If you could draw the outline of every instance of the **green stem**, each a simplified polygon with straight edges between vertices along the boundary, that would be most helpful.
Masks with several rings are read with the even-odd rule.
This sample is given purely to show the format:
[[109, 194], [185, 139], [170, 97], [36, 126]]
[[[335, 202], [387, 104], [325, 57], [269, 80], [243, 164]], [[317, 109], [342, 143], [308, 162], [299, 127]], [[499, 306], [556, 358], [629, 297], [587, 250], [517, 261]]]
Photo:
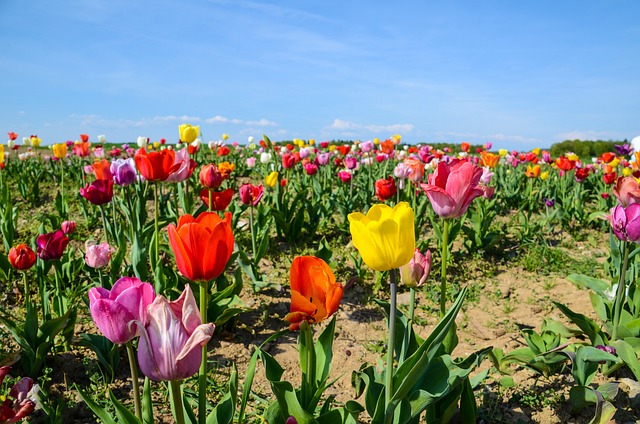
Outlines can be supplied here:
[[211, 212], [213, 211], [212, 205], [213, 199], [212, 191], [210, 188], [208, 191], [208, 211]]
[[[206, 404], [207, 386], [207, 361], [208, 351], [207, 344], [202, 345], [202, 359], [199, 371], [199, 396], [198, 400], [199, 410], [199, 424], [205, 424], [207, 416]], [[200, 282], [199, 286], [200, 300], [200, 308], [201, 320], [203, 324], [208, 323], [207, 313], [208, 299], [208, 282]]]
[[135, 414], [138, 419], [142, 420], [140, 393], [138, 374], [137, 365], [134, 348], [133, 349], [132, 340], [126, 343], [127, 352], [130, 368], [134, 396]]
[[396, 270], [394, 269], [389, 270], [390, 276], [390, 307], [388, 328], [387, 359], [385, 378], [385, 409], [388, 408], [393, 395], [394, 355], [396, 324], [396, 303], [397, 293]]
[[412, 322], [414, 318], [415, 304], [415, 295], [416, 291], [414, 287], [410, 287], [410, 301], [409, 305], [408, 320]]
[[118, 219], [117, 220], [116, 210], [115, 199], [112, 198], [111, 202], [112, 206], [112, 217], [114, 228], [114, 229], [116, 240], [114, 240], [114, 243], [117, 243], [119, 238]]
[[158, 183], [157, 180], [154, 184], [154, 214], [155, 222], [154, 220], [155, 242], [155, 258], [154, 264], [158, 264], [159, 252], [159, 220], [158, 197]]
[[254, 228], [253, 221], [253, 205], [250, 205], [250, 228], [252, 243], [252, 250], [254, 262], [255, 262], [256, 254], [256, 244]]
[[108, 234], [105, 214], [103, 205], [100, 205], [99, 208], [100, 209], [103, 226], [103, 228], [105, 236], [105, 241], [109, 242], [109, 239]]
[[180, 380], [173, 380], [169, 381], [171, 392], [173, 407], [175, 415], [176, 424], [185, 424], [184, 410], [181, 393]]
[[25, 309], [29, 309], [31, 304], [30, 301], [30, 292], [28, 280], [26, 274], [27, 273], [23, 271], [22, 273], [24, 289], [25, 305]]
[[306, 394], [307, 399], [303, 399], [303, 403], [302, 407], [306, 410], [310, 405], [312, 399], [315, 392], [315, 371], [316, 367], [315, 358], [315, 351], [313, 341], [313, 336], [311, 326], [309, 323], [303, 327], [301, 336], [305, 338], [306, 350], [307, 357], [306, 360], [306, 368], [305, 372], [306, 380], [306, 389], [302, 392]]
[[625, 300], [626, 290], [626, 271], [628, 263], [629, 248], [628, 248], [626, 240], [622, 242], [623, 254], [623, 263], [620, 272], [620, 276], [617, 289], [614, 307], [614, 311], [612, 335], [612, 341], [617, 340], [618, 334], [618, 329], [622, 311]]
[[449, 221], [445, 218], [444, 223], [442, 237], [441, 269], [440, 299], [440, 316], [443, 317], [446, 312], [446, 307], [447, 287], [446, 274], [448, 247], [449, 225]]

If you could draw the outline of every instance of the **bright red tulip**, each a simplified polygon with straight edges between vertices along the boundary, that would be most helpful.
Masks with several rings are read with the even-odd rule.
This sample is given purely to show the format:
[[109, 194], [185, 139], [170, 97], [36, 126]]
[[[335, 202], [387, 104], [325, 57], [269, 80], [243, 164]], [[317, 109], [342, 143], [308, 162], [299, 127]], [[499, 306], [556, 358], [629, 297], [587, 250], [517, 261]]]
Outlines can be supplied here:
[[135, 154], [135, 160], [136, 166], [141, 175], [148, 181], [165, 181], [171, 174], [179, 169], [182, 163], [175, 163], [175, 152], [169, 149], [159, 150], [161, 151], [147, 153], [145, 149], [141, 148]]
[[80, 138], [83, 143], [87, 143], [89, 139], [89, 135], [87, 134], [80, 134]]
[[290, 330], [299, 330], [300, 323], [306, 321], [311, 324], [323, 321], [337, 311], [343, 295], [343, 285], [336, 282], [335, 276], [324, 260], [311, 256], [301, 256], [294, 259], [290, 270], [291, 302], [290, 313], [283, 318], [290, 323]]
[[24, 244], [20, 244], [17, 246], [11, 248], [9, 252], [8, 257], [9, 262], [13, 268], [20, 270], [26, 270], [31, 268], [35, 264], [36, 260], [36, 255], [34, 251], [28, 245]]
[[76, 142], [73, 146], [73, 151], [77, 156], [81, 157], [85, 157], [89, 156], [90, 152], [89, 147], [90, 149], [91, 143], [85, 142]]
[[177, 227], [169, 223], [168, 230], [170, 244], [175, 256], [178, 268], [183, 275], [193, 281], [209, 281], [219, 276], [224, 270], [234, 248], [234, 238], [231, 226], [231, 214], [227, 212], [223, 221], [216, 212], [203, 212], [196, 218], [190, 215], [184, 215], [179, 218]]
[[384, 201], [396, 195], [397, 191], [395, 180], [390, 176], [386, 179], [380, 179], [375, 182], [375, 190], [376, 194], [380, 201]]
[[199, 194], [202, 201], [209, 207], [209, 192], [211, 192], [211, 196], [212, 204], [211, 209], [217, 211], [226, 210], [230, 203], [233, 197], [234, 191], [232, 188], [228, 188], [228, 189], [220, 191], [209, 190], [207, 189], [202, 189]]

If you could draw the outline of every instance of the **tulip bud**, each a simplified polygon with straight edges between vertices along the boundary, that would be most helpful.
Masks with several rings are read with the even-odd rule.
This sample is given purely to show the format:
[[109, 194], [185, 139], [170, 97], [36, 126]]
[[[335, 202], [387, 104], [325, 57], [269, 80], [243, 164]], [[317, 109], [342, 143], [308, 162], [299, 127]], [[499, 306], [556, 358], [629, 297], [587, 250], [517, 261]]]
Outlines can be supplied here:
[[76, 231], [77, 225], [75, 221], [63, 221], [61, 224], [61, 228], [64, 234], [67, 235], [72, 234]]
[[199, 176], [200, 183], [205, 187], [211, 189], [215, 189], [219, 187], [222, 183], [224, 179], [223, 175], [215, 164], [211, 163], [202, 167]]
[[36, 255], [34, 251], [28, 245], [24, 244], [19, 245], [11, 248], [9, 252], [8, 257], [9, 262], [13, 268], [20, 270], [26, 270], [30, 268], [35, 264], [36, 260]]
[[409, 263], [400, 267], [400, 275], [402, 283], [411, 287], [419, 287], [425, 284], [431, 272], [432, 260], [430, 250], [427, 250], [424, 255], [421, 254], [417, 248], [416, 248], [413, 256]]

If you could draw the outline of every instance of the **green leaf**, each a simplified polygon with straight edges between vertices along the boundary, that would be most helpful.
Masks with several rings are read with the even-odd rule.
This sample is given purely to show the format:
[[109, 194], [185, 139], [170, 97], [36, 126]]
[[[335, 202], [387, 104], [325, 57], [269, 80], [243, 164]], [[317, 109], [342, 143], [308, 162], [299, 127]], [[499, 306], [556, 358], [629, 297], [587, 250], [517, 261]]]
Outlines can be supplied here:
[[612, 346], [616, 349], [616, 353], [619, 358], [626, 364], [634, 375], [637, 381], [640, 381], [640, 363], [636, 354], [633, 348], [630, 344], [623, 340], [618, 340], [611, 343]]
[[141, 402], [142, 418], [143, 424], [154, 424], [153, 405], [151, 394], [151, 390], [150, 379], [147, 377], [145, 377]]
[[576, 313], [571, 310], [563, 304], [557, 302], [553, 302], [556, 307], [582, 330], [589, 338], [592, 345], [607, 345], [607, 338], [602, 331], [596, 322], [582, 314]]
[[596, 293], [602, 296], [610, 287], [610, 283], [604, 280], [580, 274], [571, 274], [565, 278], [569, 281], [580, 287], [590, 289]]
[[111, 390], [109, 390], [109, 397], [111, 401], [115, 408], [118, 419], [123, 422], [129, 424], [136, 424], [142, 422], [130, 411], [117, 399]]
[[79, 394], [82, 399], [92, 411], [100, 420], [102, 423], [109, 424], [117, 424], [115, 418], [112, 416], [103, 408], [97, 403], [87, 394], [76, 385], [73, 385]]

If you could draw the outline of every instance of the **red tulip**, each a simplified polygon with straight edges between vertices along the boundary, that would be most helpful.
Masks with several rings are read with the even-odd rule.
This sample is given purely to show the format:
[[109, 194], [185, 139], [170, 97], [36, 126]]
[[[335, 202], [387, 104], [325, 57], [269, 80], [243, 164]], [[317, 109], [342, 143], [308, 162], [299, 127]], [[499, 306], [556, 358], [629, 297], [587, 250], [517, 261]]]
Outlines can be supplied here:
[[85, 198], [91, 203], [95, 205], [102, 205], [107, 203], [111, 201], [113, 196], [113, 187], [114, 183], [113, 180], [107, 180], [97, 179], [92, 183], [83, 188], [80, 188], [80, 194]]
[[136, 166], [141, 175], [148, 181], [164, 181], [174, 172], [180, 168], [181, 163], [175, 163], [175, 152], [169, 149], [159, 150], [161, 151], [147, 153], [145, 149], [141, 148], [135, 153], [135, 160]]
[[89, 139], [89, 135], [87, 134], [80, 134], [80, 138], [83, 143], [87, 143]]
[[608, 185], [612, 184], [616, 181], [617, 177], [617, 176], [616, 172], [612, 172], [610, 173], [605, 173], [603, 176], [603, 180], [606, 185]]
[[183, 275], [193, 281], [209, 281], [219, 276], [224, 270], [234, 248], [234, 239], [231, 227], [231, 214], [227, 212], [223, 221], [215, 212], [203, 212], [196, 218], [190, 215], [184, 215], [179, 218], [177, 227], [169, 223], [168, 230], [170, 244], [175, 256], [178, 268]]
[[396, 195], [397, 190], [394, 178], [390, 176], [386, 179], [380, 179], [375, 182], [375, 190], [376, 194], [380, 201], [384, 201]]
[[18, 134], [14, 132], [8, 132], [9, 139], [12, 141], [16, 140], [18, 138]]
[[17, 246], [11, 248], [8, 255], [8, 259], [12, 267], [19, 270], [26, 270], [31, 268], [35, 264], [36, 260], [36, 255], [34, 251], [28, 245], [24, 244], [20, 244]]
[[199, 175], [199, 179], [201, 184], [205, 187], [209, 189], [217, 189], [221, 185], [224, 180], [224, 178], [222, 174], [216, 165], [212, 163], [202, 166]]
[[78, 142], [73, 145], [73, 151], [77, 156], [81, 157], [85, 157], [89, 156], [90, 152], [89, 149], [91, 145], [90, 143], [86, 142]]
[[575, 168], [576, 162], [572, 160], [570, 160], [566, 157], [564, 156], [560, 156], [562, 157], [557, 158], [555, 162], [557, 167], [562, 170], [566, 172], [571, 170]]
[[199, 194], [202, 201], [209, 207], [209, 192], [211, 192], [211, 196], [212, 204], [211, 209], [217, 211], [221, 211], [227, 209], [227, 208], [231, 202], [234, 192], [233, 188], [229, 188], [221, 191], [207, 190], [209, 189], [202, 189]]
[[286, 169], [290, 169], [294, 167], [295, 165], [295, 159], [293, 155], [287, 153], [282, 156], [282, 166]]

